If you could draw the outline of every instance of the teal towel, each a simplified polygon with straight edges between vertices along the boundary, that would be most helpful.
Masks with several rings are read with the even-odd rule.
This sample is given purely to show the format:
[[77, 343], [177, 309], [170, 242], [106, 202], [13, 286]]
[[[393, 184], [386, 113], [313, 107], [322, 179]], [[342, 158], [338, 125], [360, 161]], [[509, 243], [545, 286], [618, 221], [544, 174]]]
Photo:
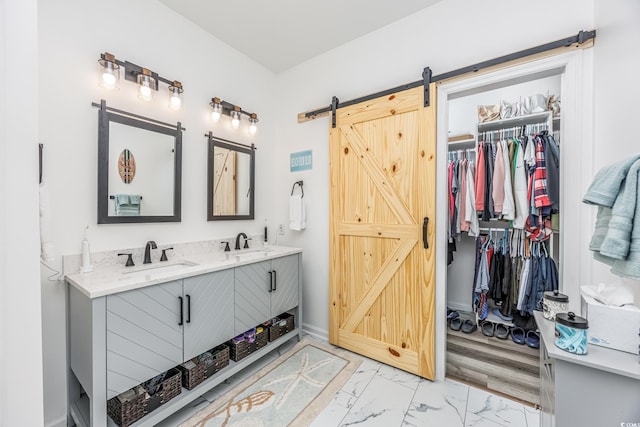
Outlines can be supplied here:
[[629, 158], [606, 167], [599, 170], [593, 180], [583, 199], [584, 203], [608, 207], [612, 208], [619, 193], [623, 182], [627, 176], [628, 171], [635, 162], [640, 159], [640, 153]]
[[611, 271], [620, 276], [640, 280], [640, 155], [635, 155], [630, 158], [602, 169], [597, 173], [583, 200], [586, 203], [598, 205], [598, 210], [595, 229], [589, 247], [594, 253], [594, 258], [611, 266]]
[[140, 207], [141, 195], [117, 194], [114, 196], [115, 204], [115, 216], [139, 216], [141, 212]]

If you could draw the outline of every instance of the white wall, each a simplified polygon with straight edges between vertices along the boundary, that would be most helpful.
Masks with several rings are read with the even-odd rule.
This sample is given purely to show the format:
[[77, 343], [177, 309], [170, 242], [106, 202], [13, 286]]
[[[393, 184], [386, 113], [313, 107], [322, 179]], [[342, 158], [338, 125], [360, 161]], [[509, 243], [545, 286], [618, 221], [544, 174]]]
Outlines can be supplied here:
[[[304, 179], [308, 214], [307, 228], [303, 233], [289, 232], [285, 240], [290, 244], [303, 247], [305, 263], [304, 281], [305, 325], [319, 334], [328, 334], [328, 193], [329, 189], [328, 146], [328, 132], [329, 120], [325, 118], [302, 124], [296, 122], [297, 113], [329, 105], [333, 95], [344, 101], [421, 79], [422, 68], [429, 66], [437, 74], [575, 34], [579, 31], [593, 28], [593, 3], [576, 0], [557, 2], [550, 0], [534, 2], [514, 2], [506, 0], [479, 2], [468, 0], [445, 0], [404, 19], [313, 59], [278, 76], [280, 99], [277, 133], [279, 142], [276, 169], [280, 171], [278, 188], [287, 189], [295, 180]], [[313, 149], [313, 170], [302, 173], [286, 173], [289, 152]], [[288, 191], [278, 192], [276, 201], [278, 221], [285, 221], [288, 215], [286, 208]], [[528, 26], [525, 17], [535, 17], [535, 25]]]
[[[229, 47], [155, 0], [125, 1], [62, 0], [39, 2], [39, 77], [39, 110], [40, 140], [44, 145], [44, 174], [51, 194], [53, 237], [57, 258], [51, 265], [60, 269], [60, 255], [80, 253], [83, 228], [88, 225], [92, 252], [129, 247], [142, 247], [149, 240], [155, 240], [159, 245], [231, 237], [242, 231], [248, 234], [262, 234], [265, 221], [270, 215], [271, 181], [275, 139], [275, 110], [272, 104], [275, 76], [271, 72]], [[97, 163], [98, 111], [90, 105], [106, 98], [107, 105], [166, 122], [180, 121], [186, 129], [183, 135], [182, 222], [176, 223], [97, 225]], [[207, 139], [204, 134], [210, 130], [217, 136], [248, 144], [256, 143], [256, 221], [207, 221]], [[43, 339], [45, 363], [45, 408], [47, 425], [59, 425], [66, 416], [65, 378], [64, 289], [61, 284], [48, 281], [43, 270]], [[136, 85], [121, 78], [119, 91], [109, 92], [98, 86], [97, 60], [105, 50], [118, 58], [149, 68], [165, 78], [182, 81], [184, 87], [183, 110], [176, 112], [167, 107], [169, 91], [163, 82], [154, 102], [148, 103], [138, 100]], [[257, 113], [260, 119], [257, 136], [249, 139], [246, 126], [238, 132], [231, 131], [227, 116], [214, 126], [209, 119], [209, 102], [215, 96]]]
[[[597, 30], [597, 38], [594, 50], [595, 74], [594, 97], [594, 127], [595, 149], [593, 153], [594, 171], [639, 152], [637, 119], [640, 115], [640, 85], [638, 81], [638, 71], [640, 67], [640, 56], [633, 47], [640, 43], [640, 2], [633, 0], [595, 1], [595, 26]], [[609, 283], [618, 279], [611, 274], [607, 265], [597, 262], [593, 262], [593, 283], [605, 282]], [[586, 182], [584, 188], [585, 192], [591, 182]], [[586, 207], [595, 213], [596, 207]]]
[[37, 77], [38, 61], [37, 0], [1, 0], [0, 5], [0, 104], [0, 195], [3, 201], [0, 205], [0, 426], [43, 426], [43, 394], [40, 290], [39, 279], [38, 182], [38, 90]]

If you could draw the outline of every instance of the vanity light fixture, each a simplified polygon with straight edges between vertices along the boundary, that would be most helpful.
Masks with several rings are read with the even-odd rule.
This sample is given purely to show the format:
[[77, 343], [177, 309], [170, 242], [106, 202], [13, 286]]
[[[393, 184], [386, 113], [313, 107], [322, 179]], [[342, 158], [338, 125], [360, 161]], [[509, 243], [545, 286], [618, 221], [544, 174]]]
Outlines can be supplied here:
[[116, 60], [114, 55], [108, 53], [104, 53], [99, 60], [99, 85], [110, 91], [119, 87], [120, 65], [116, 63]]
[[234, 106], [232, 111], [231, 112], [231, 125], [234, 129], [238, 129], [240, 125], [240, 107], [236, 106]]
[[255, 135], [257, 131], [257, 124], [258, 120], [257, 115], [256, 113], [251, 113], [249, 117], [249, 124], [250, 122], [249, 131], [250, 135]]
[[152, 75], [151, 70], [142, 67], [142, 73], [137, 75], [137, 81], [139, 85], [139, 97], [146, 101], [150, 101], [154, 98], [154, 93], [157, 89], [157, 81]]
[[212, 106], [212, 110], [211, 117], [214, 122], [214, 123], [218, 123], [221, 117], [223, 108], [222, 107], [220, 98], [216, 97], [212, 98], [212, 102], [209, 104]]
[[150, 70], [127, 61], [121, 61], [115, 58], [115, 55], [106, 52], [101, 54], [98, 62], [100, 70], [99, 85], [107, 89], [114, 89], [119, 87], [120, 71], [124, 70], [124, 79], [139, 84], [139, 98], [148, 101], [152, 100], [158, 88], [159, 81], [168, 85], [170, 94], [169, 105], [172, 109], [180, 109], [182, 105], [182, 97], [183, 87], [181, 82], [167, 79]]
[[169, 86], [170, 96], [169, 107], [175, 110], [181, 109], [182, 104], [182, 94], [183, 90], [181, 82], [175, 80], [172, 85]]
[[214, 123], [218, 123], [223, 114], [231, 117], [231, 124], [232, 128], [237, 129], [240, 127], [242, 115], [248, 116], [249, 127], [248, 131], [251, 136], [255, 135], [257, 131], [257, 127], [258, 117], [256, 113], [250, 113], [243, 110], [238, 106], [225, 101], [217, 97], [213, 97], [209, 105], [212, 107], [211, 114], [211, 118]]

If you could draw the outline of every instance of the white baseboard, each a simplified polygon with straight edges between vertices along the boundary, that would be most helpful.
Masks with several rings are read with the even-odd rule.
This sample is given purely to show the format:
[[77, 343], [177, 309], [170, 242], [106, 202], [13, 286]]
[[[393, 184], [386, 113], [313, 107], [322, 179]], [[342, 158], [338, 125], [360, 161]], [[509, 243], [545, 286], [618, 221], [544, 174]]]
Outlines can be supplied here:
[[312, 325], [307, 324], [303, 324], [302, 327], [303, 332], [323, 340], [328, 341], [328, 331], [323, 329], [318, 328]]

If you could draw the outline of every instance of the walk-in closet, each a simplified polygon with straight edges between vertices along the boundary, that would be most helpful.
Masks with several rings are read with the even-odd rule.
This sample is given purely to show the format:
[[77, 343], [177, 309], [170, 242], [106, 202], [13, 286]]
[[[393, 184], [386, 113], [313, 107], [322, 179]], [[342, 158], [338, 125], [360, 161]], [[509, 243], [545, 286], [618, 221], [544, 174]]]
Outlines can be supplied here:
[[507, 79], [456, 93], [448, 98], [448, 140], [446, 161], [447, 179], [438, 183], [447, 187], [448, 216], [447, 223], [447, 266], [446, 277], [447, 331], [446, 375], [535, 405], [539, 404], [539, 338], [531, 311], [542, 308], [542, 291], [559, 289], [560, 250], [561, 180], [562, 114], [562, 69], [517, 78]]

